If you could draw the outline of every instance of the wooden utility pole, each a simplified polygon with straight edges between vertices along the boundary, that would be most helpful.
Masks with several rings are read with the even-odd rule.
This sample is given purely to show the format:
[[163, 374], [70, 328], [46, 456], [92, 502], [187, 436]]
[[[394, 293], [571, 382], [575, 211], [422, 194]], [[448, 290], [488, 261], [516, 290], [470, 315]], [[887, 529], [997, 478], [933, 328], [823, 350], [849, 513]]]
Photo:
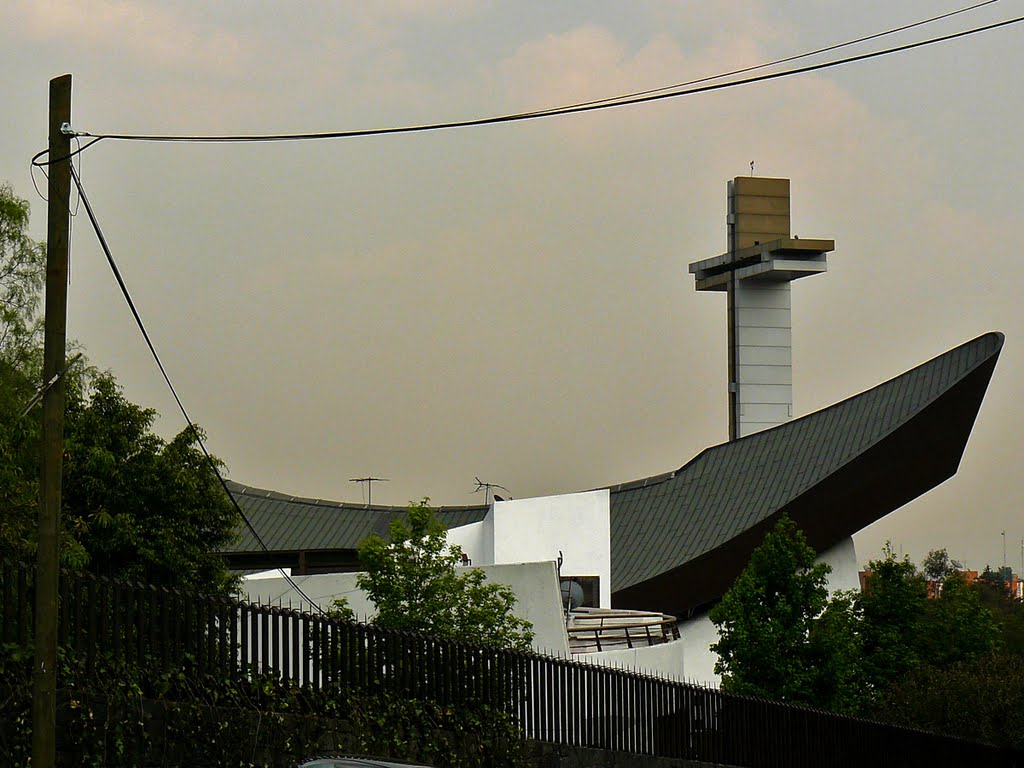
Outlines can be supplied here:
[[44, 328], [43, 411], [38, 542], [35, 582], [35, 650], [33, 671], [32, 768], [54, 768], [56, 757], [56, 682], [57, 610], [59, 575], [59, 541], [64, 441], [66, 320], [68, 275], [71, 167], [69, 158], [71, 141], [64, 128], [70, 125], [72, 77], [69, 73], [51, 80], [49, 94], [49, 170], [47, 224], [47, 251]]

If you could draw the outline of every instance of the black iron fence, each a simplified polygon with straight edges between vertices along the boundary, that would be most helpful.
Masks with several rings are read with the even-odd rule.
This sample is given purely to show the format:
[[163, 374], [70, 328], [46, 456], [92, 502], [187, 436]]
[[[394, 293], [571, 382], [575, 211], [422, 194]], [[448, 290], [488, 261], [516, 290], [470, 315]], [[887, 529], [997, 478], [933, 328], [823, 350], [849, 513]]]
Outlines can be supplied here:
[[[928, 766], [951, 765], [1015, 766], [1021, 763], [1020, 754], [948, 737], [741, 696], [661, 678], [569, 660], [467, 645], [414, 633], [393, 632], [292, 609], [198, 596], [152, 586], [117, 582], [77, 572], [63, 572], [61, 577], [58, 642], [89, 670], [108, 669], [111, 662], [232, 678], [271, 675], [296, 686], [337, 691], [386, 692], [448, 706], [486, 704], [509, 713], [525, 737], [573, 746], [593, 747], [736, 766], [777, 766], [819, 768], [872, 765]], [[0, 562], [0, 646], [26, 648], [31, 641], [32, 572], [24, 566]]]

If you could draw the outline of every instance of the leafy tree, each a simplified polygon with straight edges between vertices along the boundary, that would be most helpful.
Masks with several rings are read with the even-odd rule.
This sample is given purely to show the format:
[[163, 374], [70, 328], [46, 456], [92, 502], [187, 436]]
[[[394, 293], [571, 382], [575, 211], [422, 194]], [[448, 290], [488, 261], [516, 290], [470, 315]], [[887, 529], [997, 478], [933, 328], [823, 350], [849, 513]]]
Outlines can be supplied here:
[[[987, 568], [971, 585], [972, 590], [977, 594], [982, 604], [992, 612], [1001, 628], [1001, 642], [1006, 652], [1013, 654], [1024, 655], [1024, 605], [1011, 594], [1006, 581]], [[987, 572], [989, 577], [985, 578]]]
[[[64, 564], [105, 574], [216, 593], [232, 591], [236, 581], [217, 552], [235, 536], [236, 514], [189, 429], [168, 442], [151, 432], [157, 413], [128, 402], [111, 376], [78, 364], [67, 371], [61, 555]], [[40, 467], [40, 424], [38, 408], [25, 415], [24, 411], [41, 384], [41, 323], [38, 312], [45, 268], [43, 246], [27, 237], [28, 203], [14, 196], [9, 185], [0, 185], [0, 462], [0, 503], [4, 520], [0, 526], [0, 556], [28, 559], [34, 556]]]
[[[814, 553], [791, 521], [783, 519], [753, 554], [747, 567], [710, 616], [719, 628], [721, 639], [712, 649], [721, 656], [715, 670], [723, 675], [723, 689], [931, 728], [942, 722], [964, 737], [993, 732], [1005, 742], [1024, 734], [1002, 732], [995, 707], [975, 729], [946, 711], [951, 705], [962, 711], [964, 699], [919, 696], [920, 688], [934, 685], [945, 691], [983, 691], [990, 676], [980, 670], [1016, 637], [1001, 626], [1019, 620], [1014, 629], [1024, 630], [1024, 616], [1018, 603], [1008, 597], [1003, 580], [996, 575], [970, 585], [941, 549], [929, 554], [930, 574], [946, 573], [939, 598], [929, 601], [926, 579], [907, 557], [898, 558], [887, 543], [880, 559], [872, 560], [863, 592], [826, 594], [827, 565], [814, 565]], [[1000, 688], [1000, 695], [1015, 702], [1020, 694], [1018, 680]], [[999, 662], [1012, 672], [1017, 668], [1008, 662]], [[915, 698], [921, 698], [920, 709], [915, 709]]]
[[867, 702], [868, 692], [863, 684], [864, 670], [862, 639], [860, 633], [861, 614], [856, 593], [848, 591], [841, 591], [833, 594], [822, 613], [813, 623], [810, 638], [812, 652], [811, 657], [816, 671], [811, 702], [818, 706], [835, 712], [853, 714], [860, 713]]
[[100, 374], [92, 381], [87, 395], [69, 399], [66, 421], [66, 445], [64, 505], [65, 523], [84, 552], [91, 572], [210, 592], [229, 592], [237, 583], [219, 554], [236, 536], [237, 514], [189, 427], [168, 442], [151, 432], [157, 413], [129, 402], [109, 374]]
[[31, 239], [27, 232], [30, 214], [28, 201], [17, 197], [8, 183], [0, 184], [0, 359], [16, 368], [22, 368], [35, 354], [41, 340], [41, 320], [38, 311], [45, 274], [45, 245]]
[[1019, 714], [1024, 708], [1024, 658], [1007, 653], [990, 656], [983, 656], [945, 668], [923, 666], [892, 685], [872, 714], [879, 719], [930, 731], [1015, 749], [1024, 749], [1024, 723]]
[[[463, 558], [460, 546], [448, 544], [444, 528], [424, 498], [420, 503], [410, 503], [406, 517], [392, 521], [388, 542], [373, 534], [359, 546], [359, 556], [366, 569], [357, 582], [374, 603], [378, 612], [372, 623], [385, 628], [419, 631], [472, 643], [527, 650], [533, 637], [532, 624], [512, 614], [517, 599], [511, 589], [505, 585], [488, 583], [481, 569], [457, 569]], [[343, 602], [334, 607], [341, 610], [345, 607]]]
[[927, 609], [927, 587], [923, 577], [907, 557], [897, 558], [888, 542], [881, 559], [870, 561], [868, 568], [870, 574], [858, 602], [861, 613], [860, 631], [863, 642], [865, 681], [872, 694], [876, 695], [907, 673], [921, 665], [920, 638]]
[[987, 564], [977, 580], [981, 589], [986, 589], [992, 592], [1003, 596], [1007, 599], [1012, 599], [1011, 589], [1012, 569], [1007, 566], [999, 568], [993, 568]]
[[921, 632], [918, 638], [922, 661], [929, 665], [940, 668], [990, 655], [1000, 649], [1002, 645], [999, 622], [991, 610], [983, 604], [979, 590], [972, 588], [959, 572], [955, 571], [945, 579], [940, 595], [937, 599], [929, 601]]
[[[843, 606], [837, 606], [815, 634], [816, 622], [828, 605], [827, 577], [831, 567], [824, 563], [815, 563], [815, 553], [793, 521], [784, 516], [752, 554], [748, 565], [709, 615], [719, 631], [720, 640], [710, 648], [720, 656], [714, 670], [721, 675], [723, 690], [806, 704], [817, 703], [818, 694], [832, 686], [820, 679], [825, 672], [820, 665], [822, 657], [832, 658], [832, 641], [843, 634], [838, 629], [850, 619]], [[848, 662], [837, 660], [834, 673]], [[831, 690], [826, 696], [835, 699], [840, 695]]]
[[933, 581], [941, 581], [954, 574], [962, 568], [961, 562], [955, 560], [951, 560], [946, 549], [942, 548], [937, 550], [931, 550], [922, 562], [922, 571], [928, 580]]
[[0, 553], [22, 558], [29, 557], [33, 550], [30, 541], [35, 529], [38, 504], [38, 450], [40, 426], [35, 419], [20, 418], [21, 412], [34, 395], [41, 376], [41, 321], [38, 311], [45, 274], [45, 248], [28, 236], [29, 202], [15, 196], [9, 184], [0, 184], [0, 504], [5, 518], [0, 528]]

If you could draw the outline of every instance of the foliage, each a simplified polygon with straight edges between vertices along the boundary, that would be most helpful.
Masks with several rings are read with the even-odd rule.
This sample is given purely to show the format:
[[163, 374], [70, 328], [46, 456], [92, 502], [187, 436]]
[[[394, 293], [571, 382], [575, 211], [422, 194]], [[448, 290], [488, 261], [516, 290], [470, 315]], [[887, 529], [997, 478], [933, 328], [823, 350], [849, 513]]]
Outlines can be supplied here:
[[956, 573], [962, 568], [962, 564], [958, 561], [950, 559], [947, 550], [944, 548], [936, 550], [931, 550], [922, 562], [922, 566], [921, 571], [929, 581], [942, 581]]
[[1024, 710], [1024, 657], [1004, 653], [977, 657], [945, 668], [924, 665], [897, 682], [887, 691], [873, 714], [879, 719], [931, 731], [1016, 749], [1024, 749], [1024, 724], [1019, 713]]
[[1012, 569], [1006, 565], [1000, 568], [993, 568], [987, 563], [984, 569], [977, 579], [981, 586], [993, 592], [1000, 593], [1012, 599], [1011, 590]]
[[440, 766], [500, 765], [513, 767], [522, 764], [522, 737], [514, 721], [508, 714], [488, 705], [478, 704], [471, 706], [443, 706], [433, 702], [381, 693], [353, 697], [349, 702], [348, 713], [357, 753], [414, 759], [429, 765]]
[[38, 424], [33, 420], [19, 418], [21, 411], [34, 395], [41, 375], [41, 320], [38, 310], [45, 273], [45, 248], [28, 237], [29, 206], [27, 201], [16, 197], [9, 184], [0, 184], [0, 503], [4, 511], [4, 524], [0, 526], [0, 551], [19, 557], [30, 556], [29, 535], [34, 529], [38, 500]]
[[[835, 608], [818, 632], [814, 633], [816, 622], [828, 604], [827, 578], [830, 568], [826, 563], [815, 563], [815, 553], [793, 521], [784, 516], [753, 552], [747, 566], [709, 615], [719, 631], [720, 640], [710, 648], [719, 655], [714, 671], [722, 675], [722, 688], [728, 691], [805, 704], [816, 703], [817, 693], [834, 685], [820, 679], [824, 672], [820, 662], [823, 656], [831, 659], [833, 642], [843, 634], [836, 629], [848, 620], [840, 607]], [[838, 659], [828, 668], [838, 674], [847, 662]]]
[[30, 361], [36, 362], [36, 349], [40, 346], [42, 330], [41, 321], [38, 311], [45, 274], [45, 246], [29, 238], [27, 231], [30, 213], [28, 201], [15, 196], [10, 184], [0, 184], [0, 359], [17, 369], [25, 367]]
[[854, 714], [861, 712], [866, 702], [868, 693], [863, 684], [864, 672], [864, 657], [860, 632], [861, 612], [855, 592], [839, 591], [832, 595], [823, 611], [813, 623], [811, 634], [812, 661], [816, 670], [812, 701], [816, 706], [839, 713]]
[[88, 557], [88, 570], [102, 575], [124, 577], [155, 584], [225, 594], [231, 593], [236, 582], [218, 553], [236, 537], [236, 513], [189, 427], [167, 442], [151, 431], [157, 413], [129, 402], [108, 373], [94, 378], [87, 396], [69, 399], [67, 415], [64, 508], [65, 522]]
[[870, 573], [858, 602], [862, 617], [860, 628], [864, 652], [865, 683], [875, 696], [901, 677], [921, 664], [920, 643], [928, 601], [925, 581], [908, 557], [897, 558], [888, 542], [884, 547], [882, 559], [871, 560], [867, 569]]
[[1012, 596], [1005, 581], [1001, 579], [989, 580], [979, 578], [971, 585], [972, 591], [976, 593], [980, 601], [992, 614], [1000, 627], [1000, 638], [1003, 649], [1008, 653], [1024, 655], [1024, 604]]
[[[225, 594], [232, 594], [236, 581], [218, 552], [236, 537], [236, 513], [189, 428], [167, 442], [151, 430], [157, 413], [129, 402], [109, 374], [97, 374], [88, 385], [69, 387], [66, 405], [61, 557], [66, 566], [84, 568], [101, 575], [118, 576], [161, 585]], [[0, 428], [12, 437], [0, 450], [0, 481], [8, 512], [0, 539], [0, 554], [22, 559], [31, 557], [34, 548], [39, 468], [39, 420], [8, 411], [0, 413]]]
[[333, 598], [332, 603], [324, 613], [325, 616], [334, 619], [347, 622], [357, 622], [358, 618], [354, 611], [350, 606], [347, 598], [343, 597]]
[[[270, 674], [222, 678], [190, 670], [108, 663], [96, 672], [87, 675], [82, 659], [64, 650], [59, 657], [58, 747], [66, 765], [119, 768], [140, 765], [241, 766], [293, 766], [301, 756], [327, 752], [374, 755], [424, 762], [444, 768], [472, 768], [491, 765], [521, 765], [522, 741], [515, 723], [508, 714], [487, 705], [447, 706], [370, 690], [298, 688]], [[29, 655], [0, 646], [0, 765], [27, 765], [31, 742]]]
[[406, 518], [392, 521], [388, 542], [373, 534], [359, 546], [359, 556], [366, 569], [357, 582], [374, 603], [378, 612], [372, 623], [385, 628], [420, 631], [469, 643], [527, 650], [533, 637], [532, 625], [513, 614], [516, 598], [510, 587], [488, 582], [481, 569], [458, 569], [463, 554], [458, 546], [448, 544], [444, 528], [424, 498], [420, 503], [410, 503]]
[[[101, 374], [79, 363], [65, 374], [66, 397], [61, 556], [64, 565], [113, 576], [123, 576], [167, 586], [185, 587], [224, 594], [233, 590], [234, 580], [216, 551], [231, 541], [236, 531], [236, 514], [189, 429], [167, 442], [151, 431], [158, 414], [127, 401], [110, 373]], [[0, 556], [27, 560], [34, 556], [37, 523], [41, 425], [39, 405], [25, 415], [24, 410], [41, 385], [41, 321], [38, 311], [45, 270], [43, 246], [27, 237], [28, 202], [15, 197], [7, 184], [0, 186], [0, 476], [0, 501], [5, 519], [0, 527]]]
[[933, 572], [948, 571], [938, 600], [929, 600], [925, 578], [907, 557], [898, 558], [887, 543], [881, 558], [871, 562], [863, 593], [837, 593], [829, 599], [825, 587], [826, 565], [814, 565], [814, 553], [792, 521], [784, 518], [752, 555], [750, 563], [710, 616], [719, 628], [720, 642], [711, 648], [721, 656], [717, 666], [725, 690], [808, 704], [850, 714], [876, 714], [891, 687], [919, 670], [939, 671], [991, 656], [1003, 646], [1000, 623], [983, 599], [984, 592], [968, 583], [939, 551], [929, 558]]
[[918, 640], [922, 659], [929, 665], [941, 668], [991, 655], [1000, 649], [1002, 645], [999, 623], [992, 611], [983, 604], [979, 590], [971, 587], [959, 572], [955, 571], [944, 580], [941, 592], [937, 599], [929, 601], [923, 627]]
[[[907, 557], [898, 559], [887, 543], [881, 559], [869, 563], [870, 576], [859, 601], [863, 617], [861, 625], [868, 685], [878, 699], [888, 688], [916, 670], [927, 668], [939, 670], [990, 655], [1002, 647], [1000, 622], [983, 601], [981, 588], [969, 584], [942, 550], [933, 551], [925, 561], [927, 574], [919, 573]], [[946, 573], [937, 599], [929, 600], [925, 576]]]

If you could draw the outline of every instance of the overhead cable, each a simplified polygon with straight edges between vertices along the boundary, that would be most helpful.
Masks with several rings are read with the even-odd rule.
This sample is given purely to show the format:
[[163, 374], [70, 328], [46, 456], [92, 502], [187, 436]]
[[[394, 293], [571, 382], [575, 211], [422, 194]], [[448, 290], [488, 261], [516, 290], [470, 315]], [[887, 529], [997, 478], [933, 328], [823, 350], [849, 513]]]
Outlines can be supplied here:
[[[471, 119], [392, 127], [305, 133], [238, 135], [174, 135], [99, 133], [69, 130], [69, 135], [93, 139], [82, 147], [82, 151], [105, 139], [129, 141], [183, 143], [251, 143], [337, 139], [417, 133], [515, 122], [588, 112], [694, 95], [794, 76], [891, 55], [962, 38], [1024, 22], [1024, 15], [986, 25], [888, 48], [796, 68], [718, 83], [710, 83], [663, 92], [659, 89], [608, 99], [542, 110]], [[45, 149], [33, 158], [33, 165], [48, 165], [55, 161], [40, 160], [46, 153]]]
[[976, 10], [1000, 0], [985, 0], [980, 3], [876, 33], [809, 51], [777, 59], [772, 61], [740, 68], [671, 85], [609, 97], [551, 108], [556, 111], [623, 100], [629, 98], [678, 89], [772, 67], [825, 53], [888, 36], [936, 22], [961, 14]]
[[[232, 493], [216, 462], [207, 449], [200, 430], [191, 419], [170, 378], [160, 358], [117, 265], [91, 205], [83, 187], [78, 173], [72, 164], [71, 175], [100, 245], [123, 296], [168, 388], [172, 395], [194, 438], [216, 476], [232, 505], [264, 552], [270, 551]], [[317, 604], [312, 601], [288, 573], [279, 568], [280, 572], [285, 579], [308, 603], [322, 614], [326, 612]]]

